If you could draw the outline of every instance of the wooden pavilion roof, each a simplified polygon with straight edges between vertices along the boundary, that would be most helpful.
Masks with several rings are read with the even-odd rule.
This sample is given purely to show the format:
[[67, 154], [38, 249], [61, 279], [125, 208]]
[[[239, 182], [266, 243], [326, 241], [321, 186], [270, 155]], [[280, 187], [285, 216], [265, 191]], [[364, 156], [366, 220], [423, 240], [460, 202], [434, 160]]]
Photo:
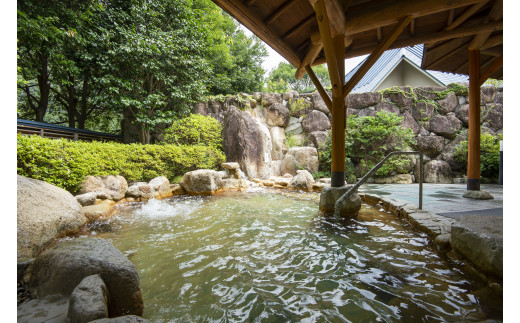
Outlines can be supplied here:
[[[400, 21], [406, 17], [411, 17], [411, 21], [387, 49], [398, 48], [425, 43], [422, 68], [462, 74], [468, 74], [468, 49], [481, 49], [481, 70], [496, 78], [502, 78], [502, 58], [502, 0], [333, 0], [328, 0], [330, 6], [337, 9], [336, 13], [341, 19], [330, 18], [331, 28], [344, 29], [345, 39], [344, 58], [350, 58], [362, 55], [371, 54]], [[254, 33], [298, 69], [297, 76], [302, 76], [305, 72], [305, 65], [315, 66], [326, 62], [316, 14], [313, 5], [317, 0], [212, 0], [218, 5]]]

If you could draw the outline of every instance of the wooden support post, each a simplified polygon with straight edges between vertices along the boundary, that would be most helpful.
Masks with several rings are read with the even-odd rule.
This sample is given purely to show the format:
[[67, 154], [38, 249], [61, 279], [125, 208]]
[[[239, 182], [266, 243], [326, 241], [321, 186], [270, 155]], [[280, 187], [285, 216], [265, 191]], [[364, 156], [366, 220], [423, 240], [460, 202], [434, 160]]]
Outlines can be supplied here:
[[333, 38], [334, 54], [338, 71], [338, 72], [341, 77], [338, 87], [339, 90], [333, 91], [332, 106], [332, 126], [331, 175], [331, 187], [340, 187], [345, 185], [345, 136], [346, 124], [345, 101], [342, 94], [342, 89], [345, 77], [344, 58], [344, 52], [345, 48], [343, 35], [340, 35]]
[[480, 190], [480, 52], [477, 50], [468, 50], [469, 62], [469, 126], [468, 149], [468, 157], [467, 190]]

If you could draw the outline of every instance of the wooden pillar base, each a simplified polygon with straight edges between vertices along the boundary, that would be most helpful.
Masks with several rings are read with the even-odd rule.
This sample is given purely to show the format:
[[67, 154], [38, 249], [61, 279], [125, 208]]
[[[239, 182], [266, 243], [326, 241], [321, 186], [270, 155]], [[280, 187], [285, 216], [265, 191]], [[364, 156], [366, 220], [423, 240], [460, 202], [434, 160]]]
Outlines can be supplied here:
[[345, 185], [345, 172], [331, 172], [331, 187], [341, 187]]
[[467, 190], [479, 191], [480, 189], [480, 179], [475, 179], [467, 178]]

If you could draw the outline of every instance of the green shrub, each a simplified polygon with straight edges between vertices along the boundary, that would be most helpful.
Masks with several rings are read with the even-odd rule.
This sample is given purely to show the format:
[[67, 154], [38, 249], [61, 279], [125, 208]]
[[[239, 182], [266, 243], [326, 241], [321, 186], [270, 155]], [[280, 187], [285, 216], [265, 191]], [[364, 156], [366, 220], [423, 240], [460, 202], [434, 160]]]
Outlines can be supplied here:
[[[400, 126], [402, 119], [395, 114], [384, 111], [379, 111], [376, 116], [372, 116], [360, 117], [352, 115], [347, 118], [345, 150], [346, 176], [351, 182], [356, 176], [362, 176], [366, 173], [392, 151], [410, 150], [409, 144], [413, 142], [413, 133], [411, 129], [405, 129]], [[408, 173], [411, 157], [397, 156], [389, 160], [376, 172], [375, 176], [389, 176], [392, 172], [401, 173]], [[325, 143], [320, 149], [319, 153], [320, 165], [320, 171], [330, 171], [331, 151], [331, 141], [330, 132]], [[354, 165], [358, 165], [354, 171]]]
[[197, 145], [201, 144], [218, 148], [222, 148], [222, 135], [221, 137], [222, 126], [220, 122], [214, 118], [209, 116], [205, 116], [198, 114], [192, 114], [187, 117], [180, 119], [174, 121], [171, 127], [166, 130], [164, 142], [168, 144], [181, 145]]
[[[498, 178], [499, 174], [500, 150], [500, 140], [502, 140], [502, 135], [494, 136], [488, 133], [481, 133], [480, 140], [480, 168], [481, 176], [493, 178]], [[468, 142], [467, 140], [466, 140], [459, 143], [455, 149], [454, 155], [455, 159], [464, 165], [464, 171], [467, 171]], [[467, 138], [467, 131], [465, 135]]]
[[45, 181], [63, 188], [73, 193], [77, 192], [80, 184], [86, 176], [122, 175], [129, 181], [148, 181], [157, 176], [166, 176], [170, 181], [188, 171], [201, 168], [216, 169], [225, 159], [224, 153], [215, 147], [176, 145], [148, 145], [73, 141], [48, 139], [37, 136], [17, 136], [17, 173], [24, 176]]

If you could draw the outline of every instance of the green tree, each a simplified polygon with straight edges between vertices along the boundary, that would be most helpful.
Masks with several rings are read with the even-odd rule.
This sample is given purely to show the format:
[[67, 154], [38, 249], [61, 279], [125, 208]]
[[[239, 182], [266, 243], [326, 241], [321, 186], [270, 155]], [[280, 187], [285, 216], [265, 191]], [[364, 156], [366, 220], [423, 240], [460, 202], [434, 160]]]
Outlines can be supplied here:
[[[294, 77], [296, 69], [293, 65], [285, 62], [280, 62], [278, 66], [271, 71], [267, 79], [267, 91], [270, 92], [282, 93], [292, 89], [300, 93], [305, 92], [314, 91], [315, 87], [307, 72], [301, 80], [299, 80]], [[326, 88], [331, 86], [330, 79], [326, 65], [320, 65], [313, 68], [314, 72], [322, 85]]]

